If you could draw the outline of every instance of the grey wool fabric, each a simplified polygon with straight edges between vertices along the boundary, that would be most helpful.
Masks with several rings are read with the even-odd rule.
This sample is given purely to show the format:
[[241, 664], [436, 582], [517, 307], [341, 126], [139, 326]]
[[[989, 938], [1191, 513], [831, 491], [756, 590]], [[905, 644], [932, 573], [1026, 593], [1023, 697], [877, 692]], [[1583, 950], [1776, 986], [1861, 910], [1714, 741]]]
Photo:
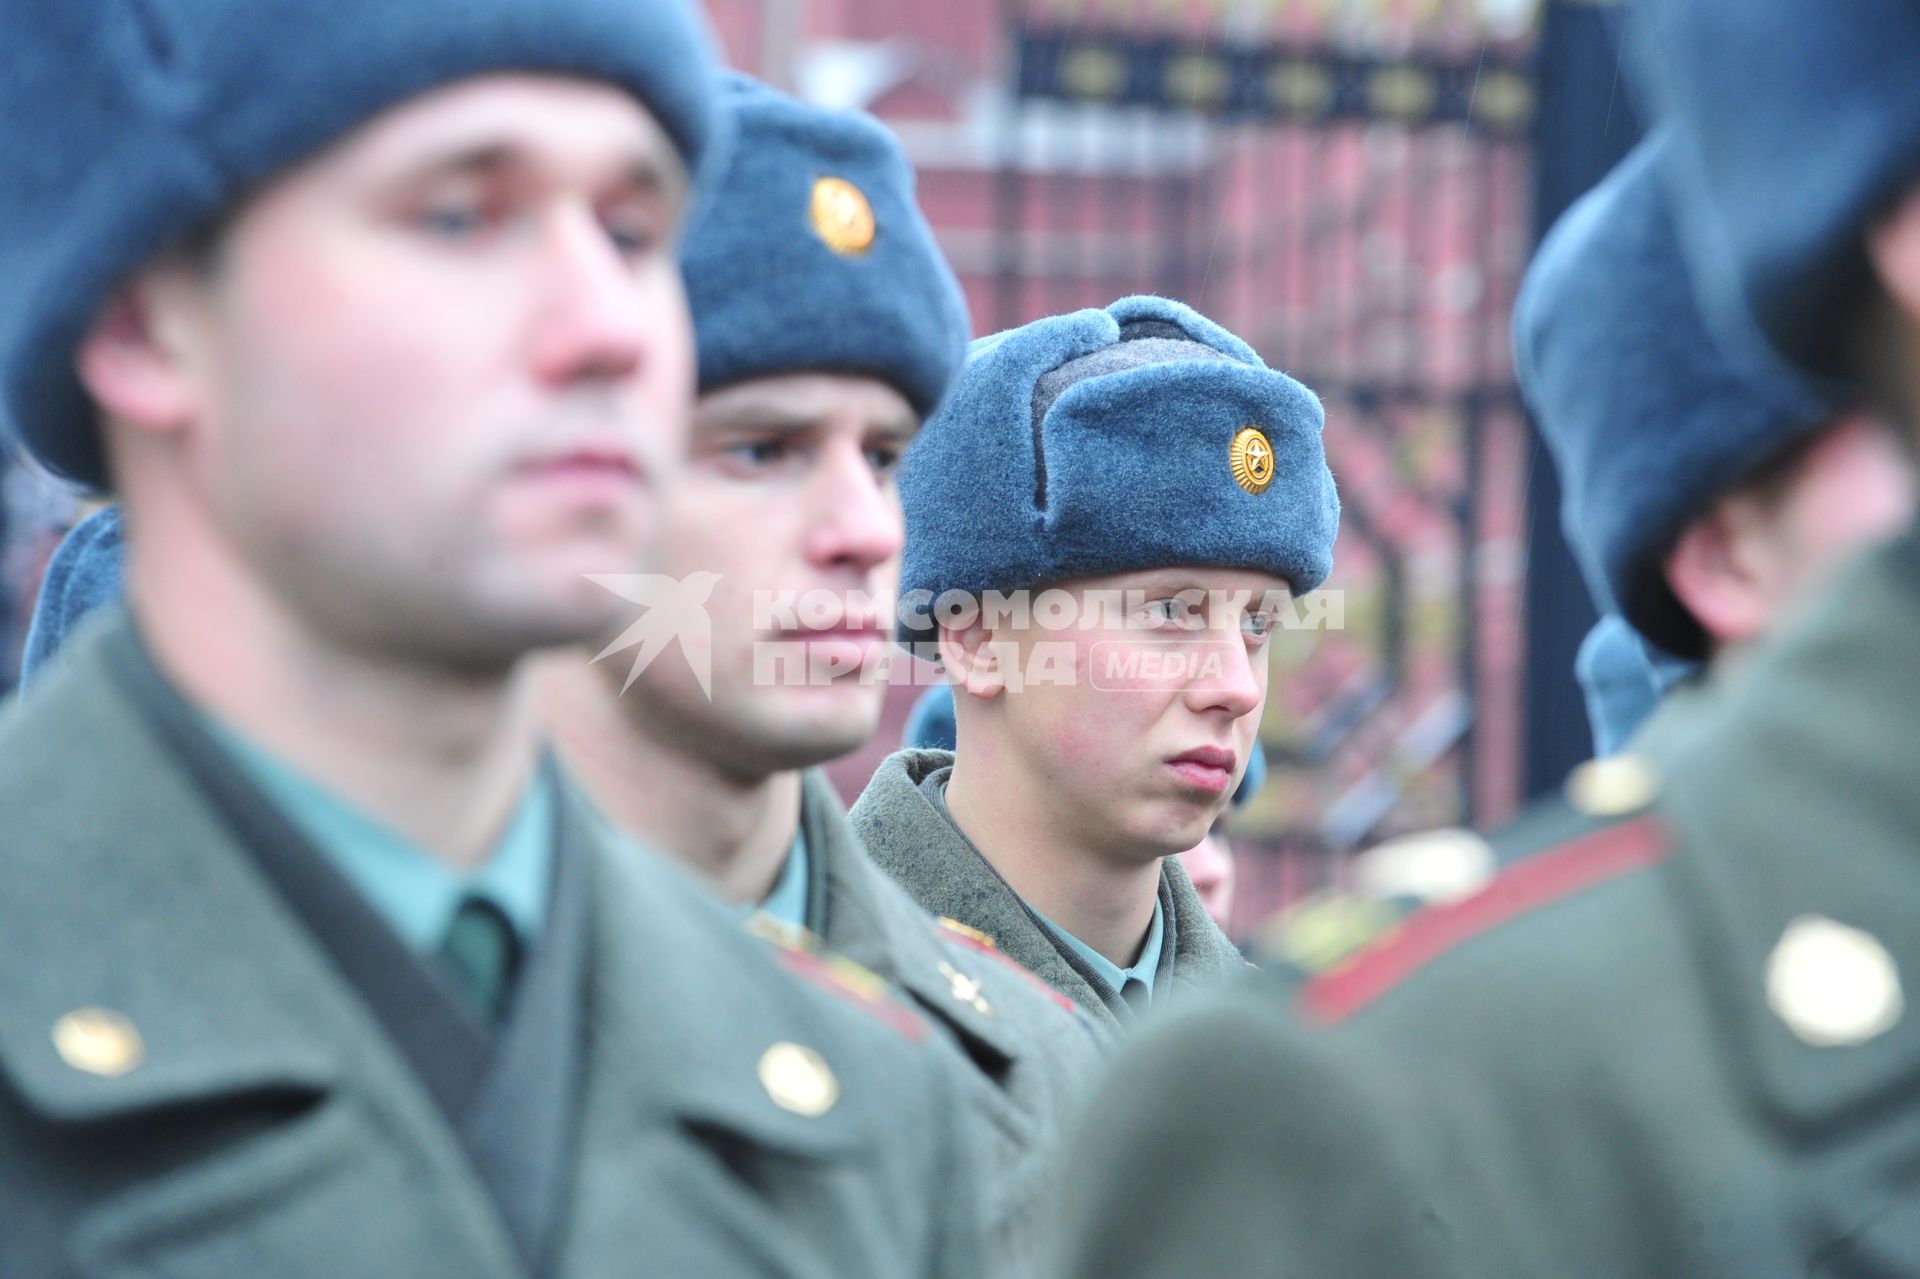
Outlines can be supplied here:
[[[1064, 955], [1027, 906], [958, 828], [926, 795], [921, 784], [951, 768], [954, 756], [941, 750], [902, 750], [884, 760], [849, 815], [854, 830], [878, 866], [929, 913], [961, 922], [993, 938], [998, 949], [1117, 1032], [1135, 1019], [1124, 1001], [1106, 1001]], [[1172, 955], [1163, 955], [1163, 969], [1171, 963], [1169, 982], [1155, 981], [1155, 1009], [1165, 995], [1178, 1004], [1196, 991], [1236, 979], [1248, 970], [1244, 957], [1207, 914], [1177, 858], [1169, 857], [1163, 862], [1162, 899], [1173, 907], [1167, 920]]]
[[702, 164], [714, 134], [715, 56], [704, 18], [687, 0], [474, 0], [453, 3], [395, 3], [391, 0], [137, 0], [108, 6], [67, 0], [10, 0], [0, 8], [0, 120], [5, 120], [4, 175], [0, 182], [0, 417], [42, 462], [61, 475], [98, 487], [108, 479], [92, 411], [74, 370], [73, 351], [109, 294], [129, 272], [231, 208], [249, 192], [384, 110], [437, 87], [489, 72], [549, 73], [596, 79], [627, 89], [650, 110], [691, 168]]
[[810, 773], [804, 784], [802, 820], [812, 875], [823, 883], [812, 927], [828, 948], [892, 983], [953, 1046], [963, 1079], [962, 1105], [981, 1136], [986, 1166], [986, 1223], [995, 1277], [1035, 1275], [1055, 1221], [1064, 1134], [1071, 1117], [1087, 1103], [1102, 1071], [1111, 1036], [1091, 1016], [1008, 958], [940, 923], [879, 869], [855, 835], [837, 795], [822, 774]]
[[[0, 709], [0, 799], [12, 817], [0, 841], [0, 1203], [0, 1275], [151, 1275], [507, 1279], [530, 1275], [455, 1132], [415, 1071], [146, 720], [104, 657], [112, 618], [74, 637], [35, 695]], [[767, 946], [675, 868], [592, 837], [587, 853], [588, 962], [575, 1133], [550, 1275], [563, 1279], [652, 1274], [971, 1279], [981, 1273], [976, 1147], [961, 1120], [957, 1072], [922, 1020], [905, 1007], [842, 987], [807, 956]], [[816, 1057], [838, 1086], [820, 1088]]]

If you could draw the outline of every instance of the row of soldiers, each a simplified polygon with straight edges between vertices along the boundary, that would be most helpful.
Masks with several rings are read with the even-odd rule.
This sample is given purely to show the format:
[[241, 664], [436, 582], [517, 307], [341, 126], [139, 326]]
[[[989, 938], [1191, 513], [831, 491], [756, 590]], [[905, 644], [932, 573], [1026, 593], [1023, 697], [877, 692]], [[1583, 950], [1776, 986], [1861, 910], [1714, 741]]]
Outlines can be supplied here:
[[[1914, 1263], [1904, 1220], [1905, 945], [1902, 604], [1917, 590], [1910, 537], [1876, 551], [1812, 601], [1849, 551], [1910, 518], [1914, 481], [1887, 422], [1907, 420], [1920, 210], [1910, 0], [1859, 0], [1813, 39], [1787, 4], [1651, 1], [1635, 16], [1660, 129], [1544, 246], [1517, 317], [1522, 377], [1568, 482], [1570, 531], [1619, 635], [1707, 663], [1633, 740], [1508, 836], [1433, 835], [1371, 853], [1353, 890], [1282, 921], [1265, 973], [1251, 977], [1172, 855], [1201, 842], [1254, 758], [1272, 640], [1330, 573], [1339, 507], [1314, 394], [1180, 302], [1136, 296], [975, 341], [896, 142], [869, 118], [814, 109], [717, 67], [698, 12], [677, 0], [136, 4], [117, 11], [25, 0], [2, 15], [0, 409], [44, 465], [114, 498], [62, 547], [35, 620], [26, 693], [0, 715], [0, 785], [13, 815], [0, 870], [0, 1274], [670, 1275], [1888, 1273]], [[816, 770], [874, 733], [895, 639], [937, 665], [952, 696], [956, 746], [889, 757], [849, 815]], [[1783, 152], [1818, 178], [1771, 199]]]
[[[899, 144], [870, 117], [815, 109], [717, 66], [699, 12], [683, 0], [139, 4], [123, 10], [29, 0], [0, 15], [7, 147], [0, 156], [0, 384], [8, 427], [45, 466], [110, 498], [61, 545], [35, 613], [22, 696], [0, 715], [0, 784], [12, 815], [0, 873], [0, 1274], [918, 1276], [1038, 1274], [1056, 1230], [1063, 1143], [1121, 1028], [1246, 968], [1172, 855], [1201, 842], [1250, 766], [1273, 629], [1328, 573], [1338, 513], [1314, 396], [1187, 306], [1151, 297], [1043, 321], [969, 352], [965, 297], [927, 227]], [[876, 732], [896, 636], [945, 669], [960, 749], [891, 758], [851, 816], [817, 769]]]

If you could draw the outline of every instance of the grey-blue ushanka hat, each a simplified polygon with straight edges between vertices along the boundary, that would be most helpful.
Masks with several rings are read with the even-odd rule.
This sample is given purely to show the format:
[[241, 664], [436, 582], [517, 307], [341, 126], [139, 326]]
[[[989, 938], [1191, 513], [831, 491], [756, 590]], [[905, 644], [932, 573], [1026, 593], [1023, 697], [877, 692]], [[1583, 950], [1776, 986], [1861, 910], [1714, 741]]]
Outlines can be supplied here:
[[1822, 402], [1798, 380], [1769, 374], [1759, 363], [1743, 365], [1717, 343], [1700, 313], [1663, 178], [1667, 139], [1657, 132], [1555, 224], [1526, 274], [1515, 308], [1514, 329], [1519, 380], [1561, 476], [1563, 527], [1601, 609], [1616, 608], [1651, 642], [1683, 658], [1704, 655], [1707, 636], [1667, 585], [1663, 558], [1683, 530], [1750, 475], [1830, 420]]
[[1317, 397], [1299, 382], [1267, 367], [1246, 343], [1178, 301], [1139, 296], [1033, 323], [977, 341], [945, 407], [927, 424], [904, 458], [899, 482], [907, 529], [902, 572], [902, 639], [927, 639], [934, 624], [932, 605], [949, 592], [1010, 591], [1088, 576], [1179, 565], [1248, 569], [1283, 577], [1297, 596], [1317, 588], [1330, 571], [1340, 508], [1322, 444], [1323, 410]]
[[1872, 280], [1864, 242], [1869, 225], [1920, 180], [1920, 5], [1911, 0], [1636, 0], [1628, 8], [1629, 62], [1660, 123], [1675, 135], [1668, 173], [1707, 316], [1724, 342], [1782, 360], [1842, 401], [1853, 373], [1849, 343]]
[[915, 177], [899, 144], [886, 128], [869, 115], [811, 107], [745, 76], [728, 73], [721, 98], [730, 144], [724, 170], [700, 200], [680, 249], [698, 347], [701, 392], [756, 377], [816, 370], [870, 376], [895, 386], [923, 418], [933, 412], [965, 359], [970, 323], [961, 288], [915, 200]]
[[681, 0], [8, 0], [0, 8], [0, 382], [0, 418], [51, 470], [98, 487], [107, 479], [94, 413], [74, 371], [74, 350], [113, 288], [131, 272], [264, 182], [390, 106], [458, 79], [496, 71], [547, 72], [603, 80], [631, 91], [649, 110], [695, 169], [710, 147], [717, 73], [710, 35], [696, 6]]

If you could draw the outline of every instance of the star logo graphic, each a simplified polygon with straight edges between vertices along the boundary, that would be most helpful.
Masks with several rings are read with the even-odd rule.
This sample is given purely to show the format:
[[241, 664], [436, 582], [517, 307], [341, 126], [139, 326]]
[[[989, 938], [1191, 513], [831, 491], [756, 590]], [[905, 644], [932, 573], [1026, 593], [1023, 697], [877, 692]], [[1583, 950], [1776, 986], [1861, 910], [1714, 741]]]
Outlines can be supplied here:
[[1255, 477], [1263, 477], [1267, 470], [1270, 457], [1270, 452], [1263, 440], [1255, 440], [1250, 443], [1247, 450], [1249, 468]]
[[622, 687], [623, 693], [676, 638], [704, 694], [711, 700], [711, 619], [705, 607], [721, 575], [701, 570], [681, 579], [655, 574], [587, 574], [588, 579], [621, 598], [643, 606], [646, 612], [593, 658], [596, 662], [625, 649], [638, 646], [633, 665]]

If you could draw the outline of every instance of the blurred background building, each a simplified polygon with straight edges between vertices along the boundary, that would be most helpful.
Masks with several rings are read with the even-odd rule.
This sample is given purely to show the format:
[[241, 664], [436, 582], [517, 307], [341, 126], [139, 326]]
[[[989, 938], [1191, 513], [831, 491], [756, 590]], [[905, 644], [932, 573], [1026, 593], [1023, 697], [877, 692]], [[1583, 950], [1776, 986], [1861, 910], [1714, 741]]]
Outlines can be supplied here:
[[[1334, 580], [1344, 627], [1289, 632], [1278, 640], [1262, 737], [1273, 766], [1265, 792], [1237, 820], [1243, 927], [1295, 895], [1339, 877], [1347, 854], [1398, 833], [1448, 823], [1496, 824], [1587, 754], [1585, 715], [1570, 676], [1574, 648], [1593, 616], [1558, 531], [1557, 487], [1529, 432], [1513, 381], [1507, 325], [1516, 284], [1538, 232], [1631, 145], [1636, 129], [1614, 62], [1607, 0], [710, 0], [709, 9], [731, 61], [821, 105], [870, 110], [897, 131], [917, 168], [926, 212], [966, 287], [978, 333], [1141, 291], [1176, 296], [1222, 322], [1325, 399], [1328, 449], [1345, 505]], [[75, 510], [74, 498], [15, 462], [0, 480], [6, 530], [0, 564], [0, 675], [10, 675], [43, 559]], [[894, 745], [914, 689], [897, 688], [880, 738], [833, 773], [850, 798]]]

